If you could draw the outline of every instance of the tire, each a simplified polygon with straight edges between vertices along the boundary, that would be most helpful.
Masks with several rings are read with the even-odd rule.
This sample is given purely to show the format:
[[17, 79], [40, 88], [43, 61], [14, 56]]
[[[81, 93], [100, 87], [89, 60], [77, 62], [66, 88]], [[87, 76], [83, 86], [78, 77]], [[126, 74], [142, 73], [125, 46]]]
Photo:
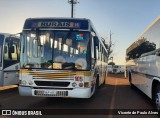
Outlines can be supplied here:
[[99, 87], [99, 75], [97, 75], [96, 82], [96, 89], [100, 88]]
[[131, 73], [129, 73], [129, 80], [130, 88], [133, 89], [134, 89], [134, 85], [132, 84], [132, 80]]
[[154, 100], [155, 106], [159, 113], [160, 113], [160, 84], [158, 84], [155, 90], [154, 96]]
[[105, 71], [105, 75], [104, 80], [102, 84], [103, 87], [105, 84], [107, 75]]
[[133, 89], [134, 89], [134, 85], [130, 82], [130, 88]]

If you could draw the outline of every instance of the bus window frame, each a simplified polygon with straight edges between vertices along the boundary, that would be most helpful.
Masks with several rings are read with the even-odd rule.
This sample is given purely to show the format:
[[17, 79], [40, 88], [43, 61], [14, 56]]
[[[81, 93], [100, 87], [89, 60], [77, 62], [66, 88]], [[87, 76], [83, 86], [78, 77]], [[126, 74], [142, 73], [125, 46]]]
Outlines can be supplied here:
[[[84, 70], [80, 70], [78, 69], [75, 71], [90, 71], [92, 69], [91, 66], [91, 62], [90, 60], [92, 59], [91, 56], [91, 47], [90, 49], [91, 45], [91, 37], [90, 35], [91, 31], [76, 30], [72, 30], [70, 31], [77, 32], [84, 32], [88, 33], [88, 39], [87, 52], [90, 53], [88, 57], [88, 55], [86, 56], [86, 60], [89, 60], [87, 63], [89, 64], [87, 64], [89, 68]], [[54, 36], [58, 33], [57, 32], [63, 31], [61, 32], [66, 32], [70, 30], [57, 30], [59, 29], [54, 30], [50, 30], [46, 29], [46, 30], [37, 29], [35, 30], [31, 30], [23, 31], [23, 36], [25, 36], [24, 38], [24, 42], [27, 43], [27, 38], [26, 38], [28, 34], [28, 33], [35, 32], [36, 32], [36, 36], [37, 34], [36, 38], [40, 33], [42, 31], [49, 31], [47, 32], [54, 31], [51, 33], [53, 36], [54, 39], [56, 37]], [[63, 51], [61, 50], [63, 49], [59, 50], [60, 46], [59, 48], [59, 42], [57, 40], [54, 40], [52, 44], [52, 47], [54, 47], [55, 41], [57, 41], [57, 47], [55, 48], [52, 48], [52, 52], [53, 52], [52, 59], [53, 61], [54, 56], [53, 56], [55, 52], [56, 51], [53, 51], [53, 50], [58, 49], [59, 51]], [[55, 70], [64, 70], [62, 69], [53, 69], [53, 65], [52, 64], [52, 68], [46, 69], [48, 68], [29, 68], [32, 69], [40, 69]], [[23, 48], [25, 47], [25, 49], [23, 50], [27, 50], [28, 52], [28, 47], [27, 45], [23, 43]], [[21, 65], [21, 68], [25, 68], [24, 64], [22, 67]], [[70, 47], [67, 48], [69, 48], [68, 50], [68, 54], [70, 50]], [[23, 55], [25, 51], [24, 51], [22, 53]], [[73, 52], [74, 54], [74, 50], [73, 48]], [[29, 57], [28, 55], [27, 53], [27, 57]], [[62, 49], [62, 46], [61, 47]]]
[[9, 54], [12, 58], [12, 52], [13, 50], [10, 52], [10, 48], [9, 50], [10, 47], [8, 47], [8, 59], [5, 59], [4, 56], [5, 52], [3, 55], [3, 68], [6, 68], [10, 66], [19, 62], [20, 60], [20, 53], [18, 51], [19, 46], [20, 48], [19, 42], [13, 40], [20, 40], [20, 39], [13, 37], [6, 37], [4, 41], [4, 46], [7, 42], [7, 44], [11, 43], [12, 45], [11, 44], [12, 49], [13, 47], [12, 48], [13, 44], [15, 45], [14, 49], [14, 53], [16, 53], [17, 57], [16, 55], [17, 59], [15, 60], [14, 60], [11, 58], [9, 58]]

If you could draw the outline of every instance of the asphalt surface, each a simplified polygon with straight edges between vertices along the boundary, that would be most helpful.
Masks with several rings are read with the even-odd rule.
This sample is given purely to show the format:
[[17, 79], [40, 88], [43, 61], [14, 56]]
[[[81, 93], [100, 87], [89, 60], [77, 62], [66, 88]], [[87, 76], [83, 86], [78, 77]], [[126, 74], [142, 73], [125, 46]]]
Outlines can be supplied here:
[[[158, 118], [158, 115], [126, 115], [131, 111], [133, 111], [138, 112], [139, 110], [144, 111], [150, 109], [150, 110], [154, 109], [154, 106], [149, 98], [137, 89], [130, 89], [129, 85], [128, 80], [123, 77], [123, 74], [118, 74], [112, 75], [110, 73], [106, 79], [106, 84], [100, 87], [92, 98], [88, 99], [84, 99], [64, 98], [49, 98], [33, 97], [29, 97], [19, 96], [17, 89], [14, 89], [14, 91], [9, 91], [5, 93], [0, 94], [0, 108], [1, 110], [8, 109], [16, 109], [20, 110], [27, 109], [37, 109], [41, 110], [50, 109], [47, 111], [49, 111], [53, 114], [57, 112], [58, 114], [59, 115], [54, 114], [56, 115], [35, 116], [31, 116], [33, 117], [44, 118], [42, 117], [61, 118], [114, 118]], [[32, 117], [30, 116], [0, 116], [0, 118], [21, 117]], [[124, 113], [124, 111], [126, 112], [125, 115], [118, 115], [119, 112]]]

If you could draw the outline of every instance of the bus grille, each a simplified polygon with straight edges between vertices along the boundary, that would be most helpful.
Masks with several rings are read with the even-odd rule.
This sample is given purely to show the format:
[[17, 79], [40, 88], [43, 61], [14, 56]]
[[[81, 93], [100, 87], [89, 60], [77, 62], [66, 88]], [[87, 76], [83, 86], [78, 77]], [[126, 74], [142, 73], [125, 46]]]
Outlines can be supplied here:
[[44, 81], [35, 81], [35, 84], [38, 86], [52, 86], [65, 87], [69, 86], [70, 82], [58, 82]]
[[56, 91], [56, 93], [54, 94], [46, 94], [42, 91], [36, 90], [34, 92], [35, 95], [45, 97], [67, 97], [68, 95], [68, 91]]

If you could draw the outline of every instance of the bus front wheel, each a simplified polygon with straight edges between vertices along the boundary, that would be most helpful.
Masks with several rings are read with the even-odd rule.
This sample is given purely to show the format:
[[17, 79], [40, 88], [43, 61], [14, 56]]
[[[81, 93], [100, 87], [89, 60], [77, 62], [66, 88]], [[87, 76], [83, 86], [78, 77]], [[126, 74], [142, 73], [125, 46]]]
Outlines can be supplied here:
[[96, 89], [100, 88], [99, 87], [99, 75], [97, 75], [96, 82]]

